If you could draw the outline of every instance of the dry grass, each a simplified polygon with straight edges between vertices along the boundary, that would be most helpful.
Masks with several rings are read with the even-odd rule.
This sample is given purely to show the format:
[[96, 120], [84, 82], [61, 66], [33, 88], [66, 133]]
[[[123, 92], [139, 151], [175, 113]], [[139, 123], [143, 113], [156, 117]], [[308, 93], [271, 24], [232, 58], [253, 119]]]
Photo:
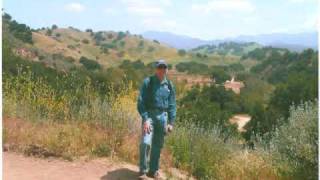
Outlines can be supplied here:
[[[82, 122], [52, 123], [47, 122], [39, 123], [34, 123], [24, 120], [13, 118], [9, 118], [5, 117], [3, 122], [4, 126], [4, 142], [11, 150], [23, 152], [28, 155], [47, 156], [52, 156], [61, 157], [68, 159], [77, 158], [83, 156], [115, 156], [118, 152], [118, 148], [115, 147], [115, 142], [113, 142], [114, 136], [109, 130], [95, 125]], [[131, 159], [135, 159], [135, 157], [130, 157]], [[133, 153], [128, 155], [134, 155]]]
[[[163, 44], [159, 44], [147, 39], [141, 39], [137, 36], [132, 35], [128, 35], [118, 42], [116, 43], [118, 47], [120, 41], [124, 41], [124, 46], [113, 49], [109, 49], [109, 53], [105, 54], [101, 52], [100, 47], [96, 45], [94, 39], [89, 33], [85, 32], [79, 32], [73, 29], [65, 28], [54, 29], [51, 37], [46, 35], [45, 36], [46, 31], [33, 32], [33, 36], [34, 46], [40, 50], [50, 54], [55, 53], [60, 53], [66, 57], [70, 56], [77, 60], [82, 56], [92, 59], [97, 60], [101, 64], [108, 67], [117, 65], [124, 59], [135, 60], [139, 59], [147, 63], [159, 58], [165, 58], [170, 61], [173, 59], [182, 59], [178, 54], [176, 49], [167, 46]], [[113, 39], [106, 38], [105, 43], [112, 43], [112, 41], [116, 39], [118, 33], [112, 32], [106, 32], [113, 35]], [[144, 47], [140, 50], [138, 49], [140, 41], [144, 42]], [[82, 39], [86, 39], [90, 42], [87, 44], [82, 43]], [[118, 57], [118, 53], [122, 51], [124, 52], [122, 57]], [[61, 36], [56, 38], [57, 40], [53, 38], [58, 32]], [[72, 45], [76, 48], [72, 49], [68, 48], [68, 45]], [[148, 51], [149, 47], [154, 49], [152, 51]]]
[[229, 158], [225, 159], [222, 163], [218, 165], [217, 172], [216, 172], [219, 179], [231, 179], [238, 180], [247, 179], [245, 180], [254, 179], [266, 179], [270, 180], [275, 179], [280, 179], [280, 178], [272, 165], [272, 160], [268, 154], [264, 154], [264, 152], [254, 151], [240, 150], [242, 151], [236, 151], [231, 154]]

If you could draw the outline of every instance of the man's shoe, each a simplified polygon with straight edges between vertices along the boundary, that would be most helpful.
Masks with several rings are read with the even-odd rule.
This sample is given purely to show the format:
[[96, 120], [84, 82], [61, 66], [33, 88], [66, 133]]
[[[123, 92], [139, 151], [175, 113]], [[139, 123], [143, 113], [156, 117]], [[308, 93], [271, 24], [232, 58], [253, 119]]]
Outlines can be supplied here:
[[150, 170], [147, 174], [147, 176], [152, 178], [160, 180], [161, 178], [160, 179], [160, 175], [159, 171], [154, 172], [150, 172]]
[[144, 172], [139, 172], [139, 176], [138, 179], [143, 180], [144, 180], [148, 179], [147, 174]]

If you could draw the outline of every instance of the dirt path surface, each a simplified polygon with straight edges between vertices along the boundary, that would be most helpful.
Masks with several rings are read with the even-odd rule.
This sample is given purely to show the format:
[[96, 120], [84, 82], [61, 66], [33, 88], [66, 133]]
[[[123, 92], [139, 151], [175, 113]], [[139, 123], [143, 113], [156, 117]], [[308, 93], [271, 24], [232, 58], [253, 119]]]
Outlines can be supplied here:
[[244, 126], [251, 120], [251, 116], [250, 116], [246, 114], [236, 114], [238, 115], [234, 115], [230, 120], [231, 123], [236, 123], [238, 127], [238, 131], [243, 132], [245, 131]]
[[[23, 155], [12, 152], [3, 152], [3, 179], [6, 180], [98, 180], [131, 180], [138, 179], [138, 167], [127, 163], [117, 162], [107, 159], [101, 159], [85, 161], [86, 160], [78, 160], [71, 162], [59, 159], [45, 159], [33, 157], [27, 157]], [[182, 178], [185, 179], [185, 177], [178, 177], [172, 179], [178, 179]], [[166, 179], [164, 176], [162, 179]]]

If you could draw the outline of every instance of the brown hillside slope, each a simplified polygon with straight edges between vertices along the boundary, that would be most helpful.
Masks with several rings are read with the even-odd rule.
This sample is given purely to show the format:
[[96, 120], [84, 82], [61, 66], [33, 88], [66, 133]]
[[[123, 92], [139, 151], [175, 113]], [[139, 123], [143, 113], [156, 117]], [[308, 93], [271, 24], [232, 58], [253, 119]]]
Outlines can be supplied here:
[[[52, 34], [50, 36], [46, 34], [47, 30], [42, 30], [37, 32], [33, 32], [33, 39], [35, 47], [49, 54], [57, 53], [67, 57], [67, 56], [71, 56], [77, 61], [82, 56], [98, 61], [101, 64], [107, 66], [113, 66], [119, 64], [124, 59], [135, 60], [139, 59], [145, 62], [149, 62], [159, 58], [165, 58], [171, 60], [178, 60], [182, 58], [178, 55], [177, 50], [168, 46], [149, 40], [137, 35], [127, 34], [122, 38], [118, 40], [118, 33], [111, 31], [103, 31], [102, 36], [106, 39], [97, 44], [94, 38], [95, 31], [93, 34], [88, 32], [84, 32], [71, 28], [60, 28], [52, 30]], [[108, 48], [107, 52], [103, 52], [102, 47], [105, 43], [113, 47]]]

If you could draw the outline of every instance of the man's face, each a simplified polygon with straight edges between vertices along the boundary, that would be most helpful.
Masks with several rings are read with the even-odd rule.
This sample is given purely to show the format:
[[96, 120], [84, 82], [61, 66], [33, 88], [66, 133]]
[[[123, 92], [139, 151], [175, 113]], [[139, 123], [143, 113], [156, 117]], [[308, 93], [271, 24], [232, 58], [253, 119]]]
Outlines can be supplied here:
[[156, 73], [158, 77], [162, 78], [166, 75], [167, 69], [167, 67], [163, 65], [160, 65], [160, 66], [156, 68]]

